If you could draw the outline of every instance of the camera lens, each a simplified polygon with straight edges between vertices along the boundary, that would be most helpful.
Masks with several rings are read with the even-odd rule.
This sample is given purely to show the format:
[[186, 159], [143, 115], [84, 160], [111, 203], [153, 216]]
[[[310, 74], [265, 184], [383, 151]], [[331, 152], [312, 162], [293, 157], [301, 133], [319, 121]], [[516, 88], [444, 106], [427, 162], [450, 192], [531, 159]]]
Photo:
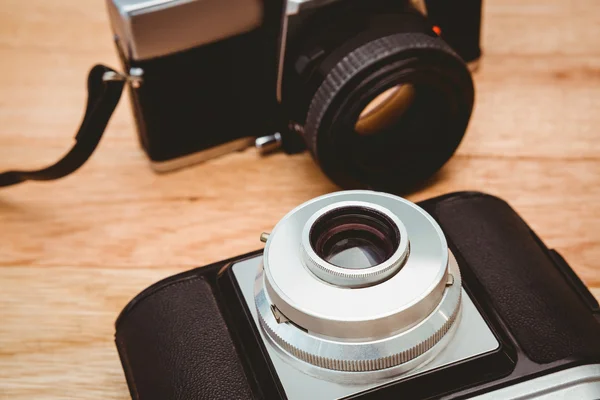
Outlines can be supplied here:
[[426, 362], [437, 355], [451, 338], [461, 307], [461, 277], [457, 263], [449, 252], [443, 233], [435, 221], [421, 208], [401, 198], [383, 193], [364, 191], [348, 191], [330, 194], [312, 200], [293, 210], [279, 222], [270, 235], [264, 252], [263, 263], [255, 280], [254, 295], [259, 322], [264, 334], [277, 345], [286, 361], [308, 373], [334, 380], [371, 382], [382, 377], [396, 376]]
[[469, 122], [474, 102], [474, 89], [471, 75], [465, 63], [433, 30], [426, 18], [414, 10], [406, 9], [405, 3], [336, 2], [308, 18], [302, 29], [290, 37], [289, 55], [283, 81], [283, 102], [293, 121], [299, 125], [306, 145], [325, 173], [338, 185], [345, 188], [369, 188], [396, 193], [410, 190], [437, 172], [453, 154], [462, 140]]
[[313, 226], [310, 232], [310, 243], [316, 254], [324, 260], [338, 267], [350, 269], [365, 269], [381, 264], [389, 259], [397, 249], [400, 242], [398, 229], [388, 217], [372, 209], [356, 207], [348, 207], [334, 210], [320, 217]]

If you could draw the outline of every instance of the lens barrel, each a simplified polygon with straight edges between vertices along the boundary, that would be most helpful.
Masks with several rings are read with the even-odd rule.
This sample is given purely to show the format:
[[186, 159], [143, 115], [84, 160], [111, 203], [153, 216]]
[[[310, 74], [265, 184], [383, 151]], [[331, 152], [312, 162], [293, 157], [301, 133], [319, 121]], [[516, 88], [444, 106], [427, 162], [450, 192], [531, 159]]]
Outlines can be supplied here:
[[470, 71], [459, 56], [434, 32], [424, 16], [409, 8], [393, 6], [391, 2], [379, 2], [377, 7], [351, 2], [342, 2], [334, 8], [320, 11], [291, 44], [284, 82], [284, 103], [293, 119], [303, 126], [302, 135], [311, 154], [330, 178], [343, 188], [370, 188], [399, 193], [410, 189], [432, 176], [452, 156], [464, 136], [473, 109], [474, 89]]
[[[322, 196], [298, 207], [281, 220], [270, 235], [265, 248], [262, 267], [255, 280], [255, 301], [262, 331], [288, 361], [305, 370], [307, 365], [319, 370], [306, 370], [317, 375], [325, 370], [336, 371], [332, 379], [348, 379], [347, 373], [352, 373], [352, 379], [370, 379], [402, 373], [433, 358], [451, 338], [461, 311], [461, 278], [458, 266], [449, 251], [444, 236], [436, 222], [424, 211], [410, 202], [389, 194], [365, 191], [348, 191]], [[356, 251], [345, 257], [340, 266], [328, 261], [325, 243], [332, 239], [335, 243], [364, 237], [368, 230], [372, 246], [383, 255], [380, 263], [360, 262], [365, 253], [363, 244], [345, 247]], [[361, 267], [353, 268], [357, 258]], [[334, 237], [344, 231], [343, 239]]]

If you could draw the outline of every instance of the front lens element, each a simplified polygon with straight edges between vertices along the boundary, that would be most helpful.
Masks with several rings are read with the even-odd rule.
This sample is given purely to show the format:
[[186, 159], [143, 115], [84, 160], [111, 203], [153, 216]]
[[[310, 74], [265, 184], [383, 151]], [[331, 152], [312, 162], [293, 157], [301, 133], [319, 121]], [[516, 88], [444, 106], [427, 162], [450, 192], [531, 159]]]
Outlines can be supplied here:
[[313, 226], [310, 233], [310, 242], [316, 254], [324, 260], [338, 267], [350, 269], [363, 269], [373, 267], [387, 261], [398, 248], [400, 240], [398, 229], [388, 217], [372, 209], [356, 207], [348, 207], [334, 210], [320, 217]]
[[373, 135], [386, 130], [398, 123], [404, 114], [412, 104], [415, 97], [415, 89], [413, 85], [409, 84], [402, 84], [393, 87], [376, 96], [362, 111], [355, 125], [356, 134], [367, 136]]

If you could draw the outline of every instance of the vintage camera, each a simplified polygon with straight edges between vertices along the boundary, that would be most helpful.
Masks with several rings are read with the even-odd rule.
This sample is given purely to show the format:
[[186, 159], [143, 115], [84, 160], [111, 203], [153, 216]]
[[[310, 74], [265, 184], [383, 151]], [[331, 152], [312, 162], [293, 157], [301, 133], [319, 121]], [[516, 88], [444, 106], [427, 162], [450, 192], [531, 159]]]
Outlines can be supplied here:
[[429, 1], [387, 0], [185, 0], [138, 1], [132, 0], [109, 0], [108, 6], [120, 58], [130, 77], [131, 100], [141, 143], [156, 171], [167, 171], [247, 147], [255, 141], [264, 152], [280, 145], [290, 154], [308, 149], [328, 176], [343, 187], [369, 187], [393, 190], [409, 187], [429, 177], [449, 159], [461, 141], [470, 118], [474, 99], [473, 82], [465, 62], [476, 62], [480, 55], [481, 0]]
[[425, 399], [600, 399], [600, 328], [598, 303], [559, 253], [548, 249], [508, 204], [498, 198], [474, 192], [455, 193], [425, 201], [418, 206], [396, 196], [370, 191], [347, 191], [321, 196], [294, 209], [277, 224], [272, 233], [260, 236], [267, 243], [264, 250], [171, 277], [148, 288], [129, 303], [116, 322], [116, 343], [133, 399], [390, 399], [394, 398]]

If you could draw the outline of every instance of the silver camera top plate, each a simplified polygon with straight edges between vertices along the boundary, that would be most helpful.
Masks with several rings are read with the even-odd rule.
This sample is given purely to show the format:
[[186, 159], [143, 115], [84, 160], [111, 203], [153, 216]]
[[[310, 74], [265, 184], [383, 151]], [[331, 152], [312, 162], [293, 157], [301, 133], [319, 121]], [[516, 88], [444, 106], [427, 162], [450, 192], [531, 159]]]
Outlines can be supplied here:
[[261, 25], [263, 20], [263, 6], [261, 0], [229, 0], [211, 1], [189, 0], [107, 0], [110, 20], [122, 52], [130, 59], [143, 60], [168, 55], [221, 40], [253, 29]]

